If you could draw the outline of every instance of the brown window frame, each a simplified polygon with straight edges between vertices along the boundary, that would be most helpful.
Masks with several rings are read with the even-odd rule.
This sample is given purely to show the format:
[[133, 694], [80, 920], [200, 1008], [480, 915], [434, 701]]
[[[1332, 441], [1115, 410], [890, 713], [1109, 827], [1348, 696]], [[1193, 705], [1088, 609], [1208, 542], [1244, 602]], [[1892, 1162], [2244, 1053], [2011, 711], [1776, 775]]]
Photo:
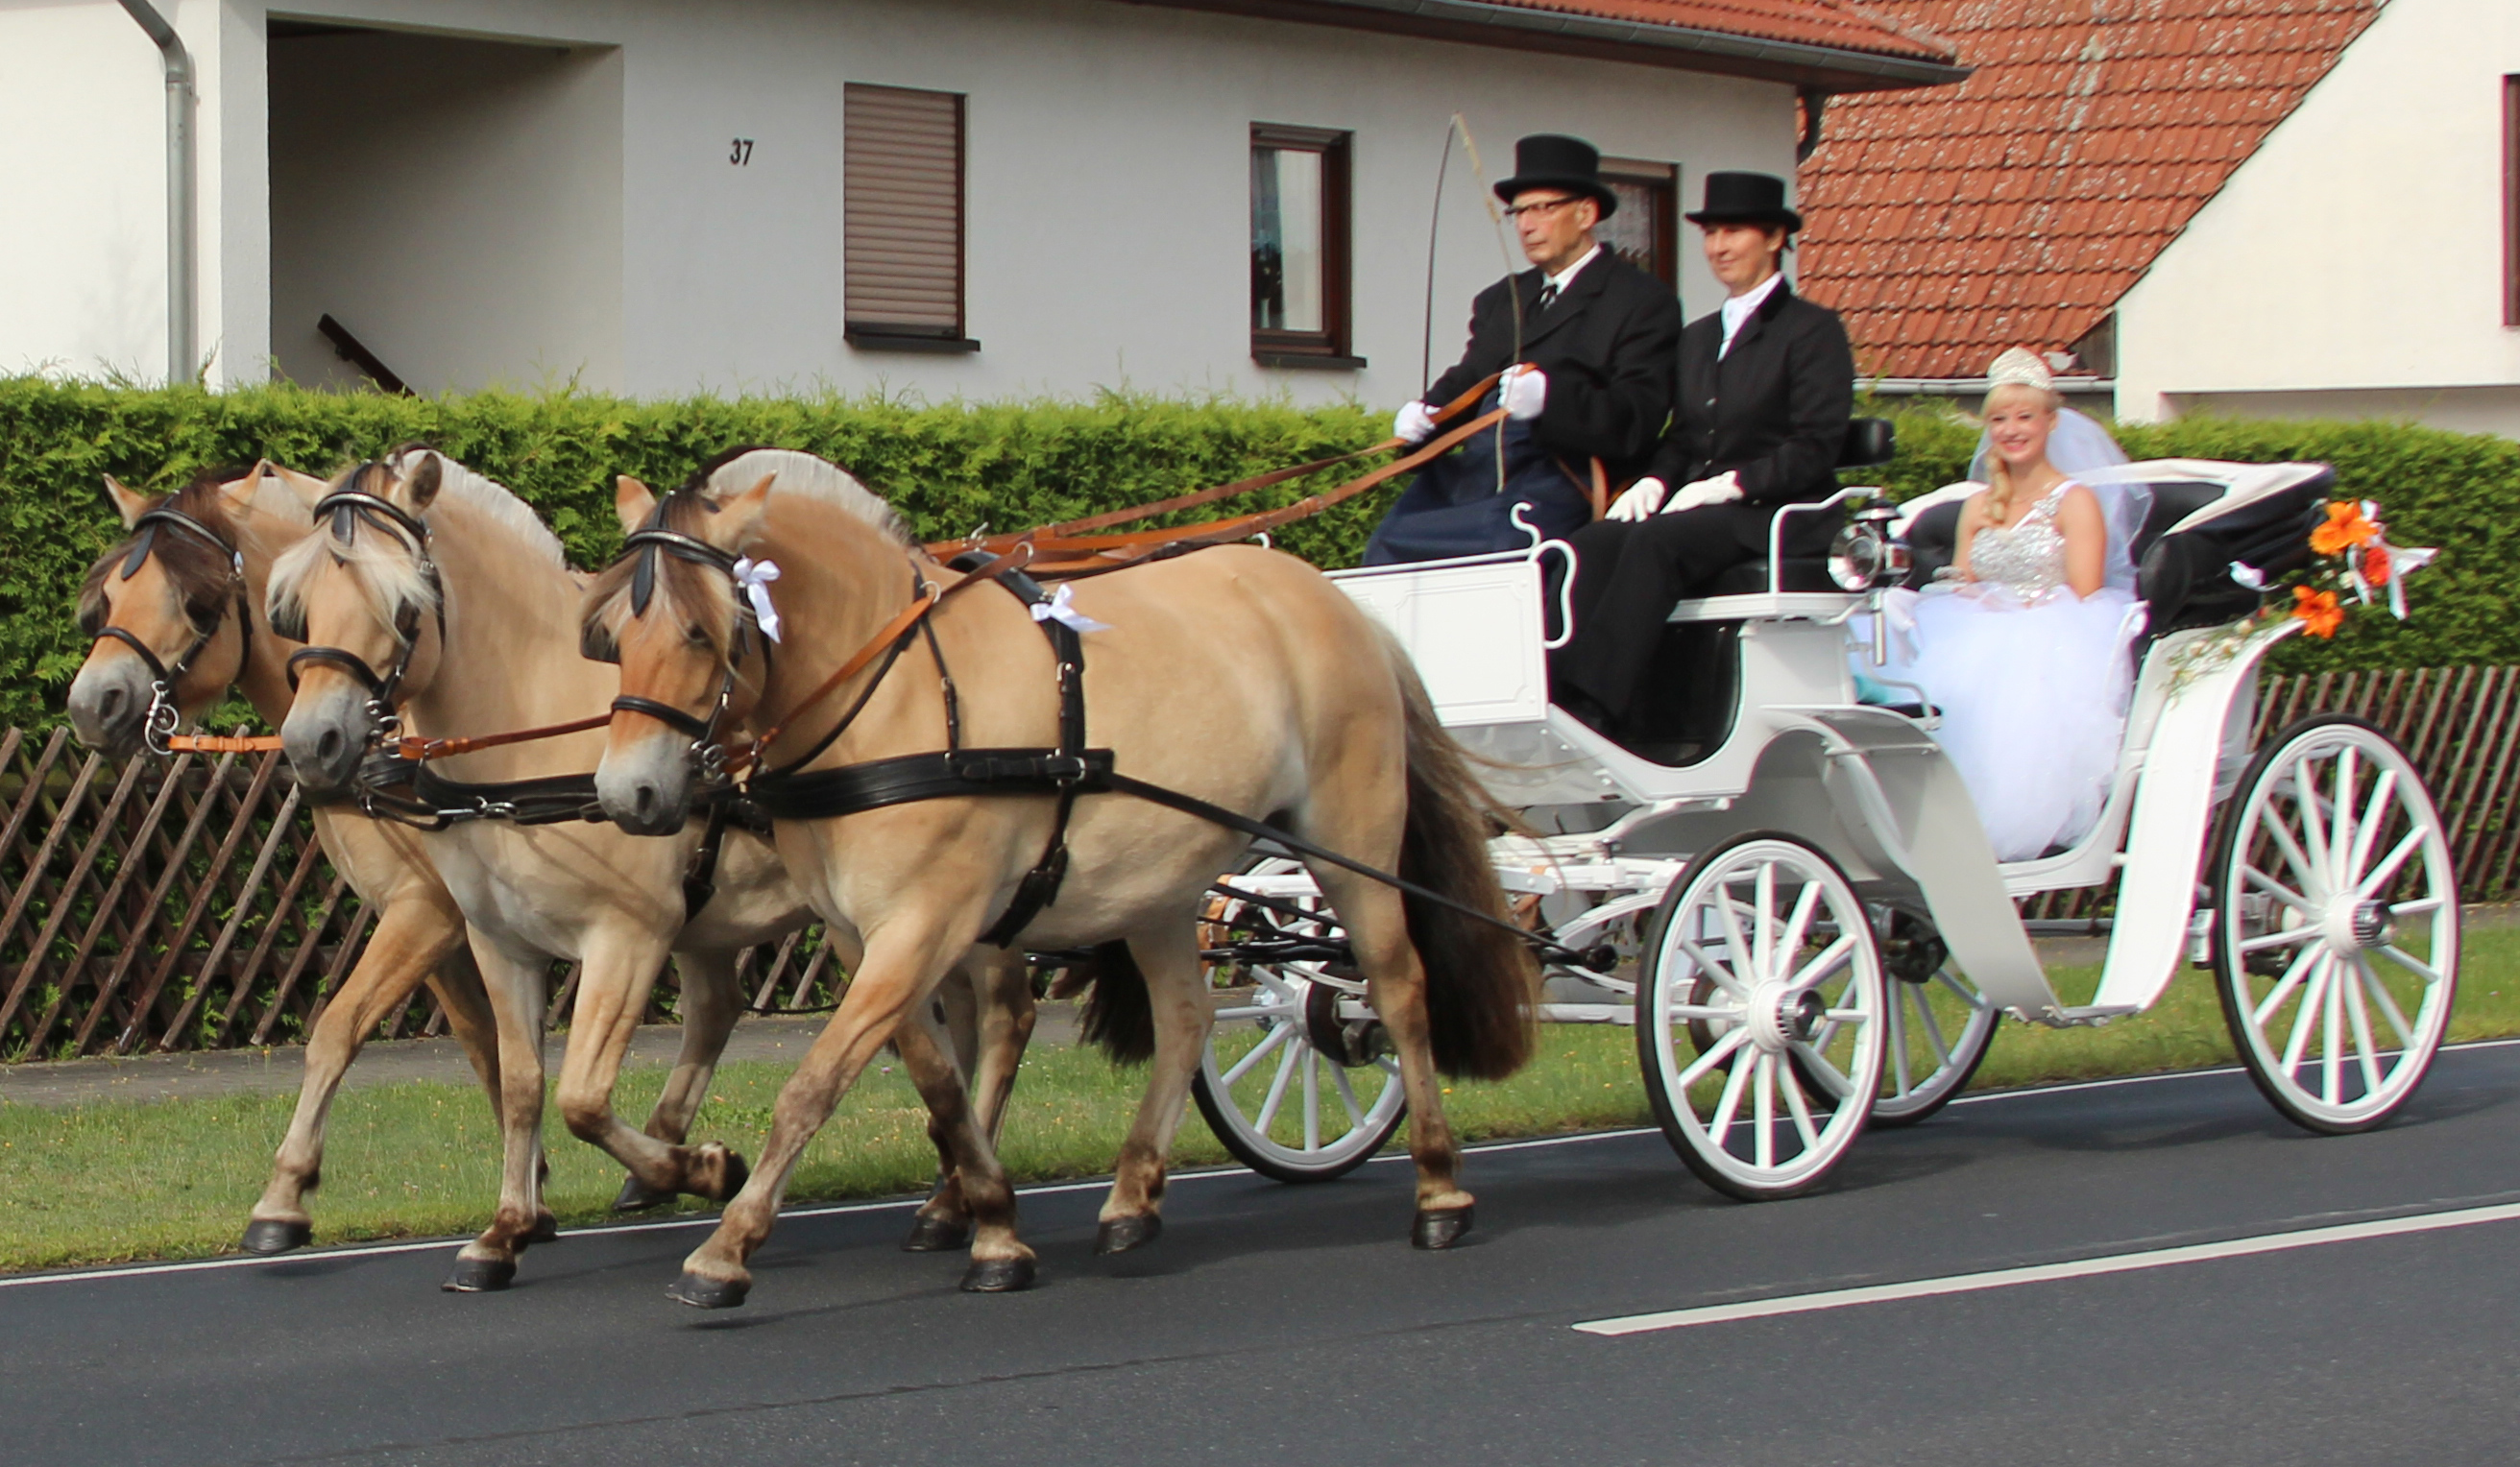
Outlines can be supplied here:
[[[1352, 132], [1256, 121], [1251, 125], [1245, 157], [1247, 170], [1250, 152], [1263, 148], [1319, 153], [1323, 159], [1323, 331], [1295, 332], [1250, 326], [1251, 355], [1258, 365], [1276, 368], [1352, 370], [1365, 368], [1367, 360], [1352, 353]], [[1256, 280], [1245, 319], [1257, 316]], [[1246, 261], [1251, 248], [1246, 229]]]
[[2520, 327], [2520, 73], [2503, 77], [2503, 159], [2502, 178], [2504, 237], [2503, 271], [2503, 324], [2507, 327]]
[[[876, 83], [846, 82], [843, 88], [843, 338], [850, 346], [863, 350], [968, 353], [979, 351], [980, 342], [968, 336], [968, 94]], [[849, 316], [846, 244], [850, 182], [845, 162], [848, 94], [861, 91], [922, 94], [952, 99], [954, 138], [954, 324], [950, 327]]]
[[1646, 185], [1653, 193], [1652, 242], [1653, 261], [1647, 272], [1678, 292], [1678, 221], [1681, 169], [1676, 162], [1605, 156], [1600, 161], [1600, 173], [1605, 182]]

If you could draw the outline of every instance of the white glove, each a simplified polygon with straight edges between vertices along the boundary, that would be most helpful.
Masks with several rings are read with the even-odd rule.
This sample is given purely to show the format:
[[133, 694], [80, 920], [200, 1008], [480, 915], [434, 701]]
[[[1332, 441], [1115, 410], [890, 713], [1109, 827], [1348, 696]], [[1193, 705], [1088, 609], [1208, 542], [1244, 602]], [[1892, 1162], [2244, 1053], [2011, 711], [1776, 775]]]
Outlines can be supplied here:
[[1435, 424], [1433, 416], [1424, 402], [1413, 401], [1406, 404], [1396, 413], [1391, 430], [1393, 436], [1413, 445], [1422, 443], [1433, 434]]
[[1547, 378], [1537, 369], [1523, 364], [1508, 369], [1501, 385], [1502, 403], [1510, 418], [1517, 421], [1530, 421], [1542, 415], [1546, 401]]
[[1661, 512], [1674, 512], [1738, 501], [1743, 497], [1743, 491], [1737, 480], [1736, 471], [1729, 470], [1720, 475], [1685, 485], [1662, 506]]
[[1649, 517], [1660, 506], [1667, 492], [1666, 486], [1658, 478], [1646, 477], [1638, 480], [1619, 496], [1605, 511], [1605, 518], [1639, 523]]

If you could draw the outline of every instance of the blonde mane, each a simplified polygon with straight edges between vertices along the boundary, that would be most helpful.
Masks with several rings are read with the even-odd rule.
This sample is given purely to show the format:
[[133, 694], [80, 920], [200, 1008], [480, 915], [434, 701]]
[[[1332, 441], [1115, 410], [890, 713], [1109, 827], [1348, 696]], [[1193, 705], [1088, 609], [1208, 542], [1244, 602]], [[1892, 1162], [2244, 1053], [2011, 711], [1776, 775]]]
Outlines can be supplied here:
[[793, 450], [763, 448], [745, 451], [717, 467], [704, 480], [700, 490], [713, 502], [745, 492], [765, 474], [777, 474], [773, 495], [792, 494], [832, 504], [905, 547], [915, 542], [906, 518], [848, 472], [815, 455]]
[[[282, 623], [304, 617], [304, 589], [321, 558], [328, 556], [345, 569], [375, 621], [398, 635], [406, 612], [425, 617], [437, 611], [441, 590], [398, 526], [368, 525], [345, 546], [321, 525], [274, 561], [266, 598], [268, 615]], [[565, 570], [564, 553], [560, 541], [523, 502], [504, 487], [439, 453], [440, 487], [431, 511], [453, 502], [525, 543], [532, 552]], [[353, 488], [383, 497], [382, 476], [405, 477], [432, 450], [415, 448], [398, 451], [380, 464], [361, 466], [334, 481], [334, 488]]]

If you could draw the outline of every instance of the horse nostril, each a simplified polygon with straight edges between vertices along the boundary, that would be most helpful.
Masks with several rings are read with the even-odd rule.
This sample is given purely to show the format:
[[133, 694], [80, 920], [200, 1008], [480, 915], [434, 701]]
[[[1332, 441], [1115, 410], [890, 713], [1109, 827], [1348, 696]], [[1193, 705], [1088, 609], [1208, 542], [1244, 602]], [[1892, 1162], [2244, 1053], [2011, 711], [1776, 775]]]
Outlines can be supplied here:
[[635, 797], [635, 813], [641, 821], [651, 820], [658, 802], [655, 787], [652, 784], [643, 783], [637, 786]]
[[116, 721], [122, 712], [126, 699], [125, 691], [118, 688], [107, 689], [100, 700], [98, 713], [100, 725], [110, 726]]
[[329, 729], [323, 732], [317, 742], [316, 751], [317, 762], [321, 765], [329, 766], [337, 761], [343, 744], [343, 740], [338, 731]]

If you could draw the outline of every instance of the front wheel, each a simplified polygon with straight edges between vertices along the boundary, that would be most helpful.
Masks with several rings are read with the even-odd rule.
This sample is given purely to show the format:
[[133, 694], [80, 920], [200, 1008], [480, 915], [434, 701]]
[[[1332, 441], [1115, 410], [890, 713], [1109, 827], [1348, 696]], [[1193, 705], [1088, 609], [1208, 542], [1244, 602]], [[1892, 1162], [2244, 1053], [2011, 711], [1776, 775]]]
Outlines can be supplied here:
[[2211, 867], [2214, 965], [2221, 1001], [2242, 1064], [2275, 1109], [2311, 1131], [2340, 1134], [2372, 1129], [2392, 1115], [2419, 1086], [2446, 1033], [2455, 989], [2460, 938], [2457, 879], [2443, 822], [2412, 762], [2384, 732], [2356, 718], [2326, 714], [2293, 725], [2255, 757], [2233, 797]]
[[1847, 879], [1824, 854], [1789, 835], [1763, 831], [1737, 837], [1695, 860], [1657, 913], [1636, 1015], [1640, 1062], [1654, 1112], [1670, 1143], [1696, 1175], [1716, 1189], [1742, 1200], [1781, 1199], [1817, 1185], [1862, 1132], [1881, 1080], [1887, 1041], [1883, 967], [1868, 911]]

